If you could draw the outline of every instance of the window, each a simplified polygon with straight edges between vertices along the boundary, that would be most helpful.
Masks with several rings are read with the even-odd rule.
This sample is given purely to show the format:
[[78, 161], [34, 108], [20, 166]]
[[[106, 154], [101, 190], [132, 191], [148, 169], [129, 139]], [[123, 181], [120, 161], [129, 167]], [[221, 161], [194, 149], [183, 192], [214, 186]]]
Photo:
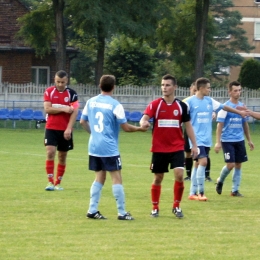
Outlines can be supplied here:
[[48, 85], [51, 83], [49, 82], [50, 76], [50, 71], [49, 67], [39, 67], [33, 66], [31, 69], [31, 81], [33, 84], [40, 85]]
[[254, 35], [254, 40], [260, 40], [260, 22], [255, 22]]
[[229, 66], [225, 67], [219, 66], [218, 69], [218, 71], [214, 72], [214, 74], [219, 75], [229, 75], [230, 73], [230, 67]]

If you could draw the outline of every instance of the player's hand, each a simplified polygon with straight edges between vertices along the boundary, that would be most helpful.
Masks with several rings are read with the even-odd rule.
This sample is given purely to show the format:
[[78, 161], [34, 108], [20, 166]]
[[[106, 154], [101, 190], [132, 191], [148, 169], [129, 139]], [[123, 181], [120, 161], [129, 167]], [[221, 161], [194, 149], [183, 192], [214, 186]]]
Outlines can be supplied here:
[[140, 123], [141, 128], [146, 129], [144, 130], [148, 130], [150, 128], [150, 124], [149, 121], [144, 121]]
[[251, 151], [254, 150], [254, 144], [250, 141], [249, 140], [248, 144], [250, 148]]
[[70, 140], [71, 138], [71, 130], [67, 128], [64, 132], [64, 137], [66, 140]]
[[65, 113], [69, 113], [69, 114], [73, 113], [74, 109], [73, 106], [66, 106], [65, 108], [64, 106], [64, 111]]
[[220, 151], [222, 147], [220, 143], [216, 143], [214, 147], [214, 151], [217, 153], [219, 153], [219, 151]]
[[246, 106], [245, 105], [243, 106], [236, 106], [236, 109], [242, 111], [248, 110]]
[[197, 158], [198, 154], [198, 147], [197, 146], [193, 146], [191, 149], [191, 154], [193, 159]]

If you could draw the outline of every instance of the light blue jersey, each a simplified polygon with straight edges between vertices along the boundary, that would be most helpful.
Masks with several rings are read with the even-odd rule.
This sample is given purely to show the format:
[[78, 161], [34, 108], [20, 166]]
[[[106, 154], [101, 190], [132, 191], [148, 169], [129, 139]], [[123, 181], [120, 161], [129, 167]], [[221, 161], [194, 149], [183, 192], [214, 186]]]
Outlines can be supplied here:
[[[191, 119], [191, 123], [193, 127], [196, 139], [197, 145], [197, 146], [201, 146], [210, 147], [212, 144], [212, 115], [213, 111], [217, 112], [222, 109], [224, 105], [215, 100], [208, 96], [206, 96], [202, 99], [198, 99], [196, 95], [190, 97], [185, 101], [188, 105], [190, 112]], [[190, 145], [192, 148], [192, 145], [190, 141]]]
[[88, 151], [90, 155], [98, 157], [110, 157], [119, 155], [118, 144], [118, 137], [119, 133], [120, 125], [127, 122], [123, 106], [119, 102], [108, 95], [103, 95], [101, 94], [88, 100], [83, 110], [81, 118], [84, 120], [89, 122], [91, 133], [89, 140]]
[[[244, 133], [243, 124], [248, 120], [246, 119], [241, 117], [240, 115], [222, 110], [220, 110], [217, 116], [217, 122], [221, 122], [224, 123], [221, 136], [221, 141], [224, 142], [236, 142], [243, 141], [244, 139]], [[234, 108], [236, 108], [236, 106], [242, 106], [244, 105], [241, 101], [236, 104], [232, 103], [229, 99], [228, 101], [223, 104]]]

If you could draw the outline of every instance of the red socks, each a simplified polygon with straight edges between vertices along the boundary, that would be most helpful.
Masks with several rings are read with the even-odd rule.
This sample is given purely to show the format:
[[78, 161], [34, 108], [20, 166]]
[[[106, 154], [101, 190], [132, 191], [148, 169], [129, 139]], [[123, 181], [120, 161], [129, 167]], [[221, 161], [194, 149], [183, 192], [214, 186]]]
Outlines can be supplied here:
[[52, 183], [53, 183], [54, 171], [54, 161], [46, 160], [46, 172], [48, 177], [48, 181]]
[[159, 209], [159, 203], [161, 191], [161, 185], [157, 186], [157, 185], [152, 184], [151, 189], [151, 198], [153, 206], [153, 210], [157, 209], [158, 211]]
[[64, 165], [58, 164], [57, 169], [57, 173], [55, 182], [55, 186], [59, 184], [60, 184], [61, 181], [65, 171], [66, 165]]
[[178, 207], [179, 207], [179, 205], [181, 201], [183, 195], [184, 187], [184, 183], [182, 182], [175, 181], [173, 191], [174, 197], [173, 208]]
[[[48, 177], [48, 181], [54, 184], [54, 161], [46, 160], [46, 172]], [[57, 173], [56, 177], [55, 184], [56, 185], [60, 184], [61, 181], [65, 171], [66, 165], [57, 164]]]

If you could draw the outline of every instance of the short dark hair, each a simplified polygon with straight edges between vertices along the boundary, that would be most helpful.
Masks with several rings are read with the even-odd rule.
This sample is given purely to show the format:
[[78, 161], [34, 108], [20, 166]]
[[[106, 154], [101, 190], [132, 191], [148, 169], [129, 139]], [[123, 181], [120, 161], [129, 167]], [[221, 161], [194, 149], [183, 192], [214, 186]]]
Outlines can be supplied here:
[[56, 72], [55, 76], [58, 76], [60, 78], [68, 77], [68, 74], [65, 72], [67, 71], [61, 70], [57, 72]]
[[114, 87], [116, 83], [116, 81], [115, 76], [111, 75], [103, 75], [100, 79], [100, 87], [102, 91], [106, 92], [110, 92]]
[[201, 89], [199, 88], [201, 87], [205, 87], [209, 82], [210, 84], [210, 80], [206, 78], [200, 77], [202, 78], [198, 78], [195, 83], [197, 90]]
[[230, 82], [228, 86], [228, 90], [231, 91], [232, 90], [232, 86], [240, 86], [241, 84], [241, 83], [237, 81], [233, 81], [231, 82]]
[[173, 85], [177, 85], [177, 81], [175, 77], [169, 74], [167, 74], [163, 76], [162, 79], [163, 80], [172, 80]]

